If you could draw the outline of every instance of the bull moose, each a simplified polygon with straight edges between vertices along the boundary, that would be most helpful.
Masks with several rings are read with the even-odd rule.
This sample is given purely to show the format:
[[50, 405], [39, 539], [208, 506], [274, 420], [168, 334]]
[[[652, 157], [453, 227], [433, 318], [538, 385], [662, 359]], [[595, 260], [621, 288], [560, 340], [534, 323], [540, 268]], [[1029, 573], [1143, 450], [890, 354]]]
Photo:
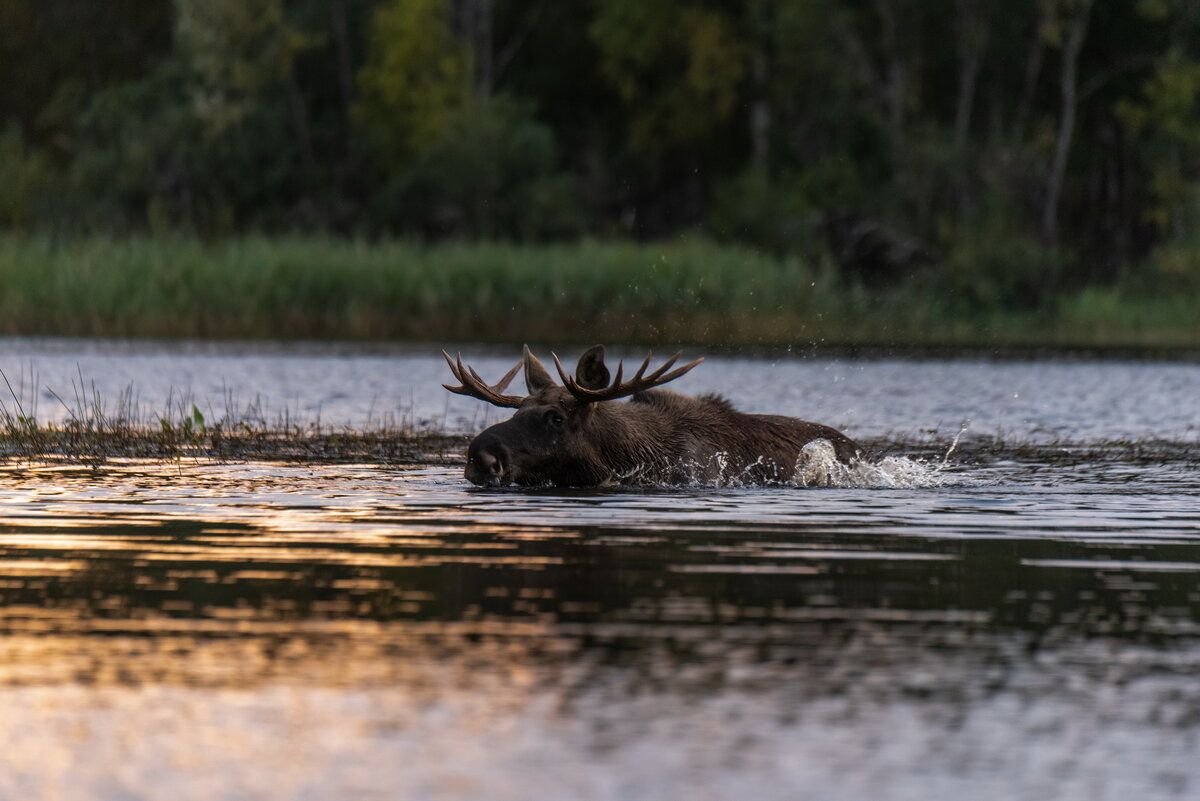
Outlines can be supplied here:
[[[601, 345], [588, 349], [579, 360], [573, 377], [569, 376], [555, 354], [554, 363], [563, 384], [557, 384], [541, 361], [525, 346], [523, 359], [494, 385], [488, 385], [472, 367], [442, 351], [459, 386], [443, 385], [447, 390], [517, 411], [511, 418], [486, 428], [469, 445], [465, 477], [478, 486], [593, 486], [615, 483], [667, 484], [710, 483], [733, 477], [745, 483], [768, 484], [791, 480], [803, 446], [815, 440], [828, 440], [838, 460], [848, 465], [863, 457], [860, 446], [832, 427], [784, 416], [741, 413], [717, 395], [694, 397], [658, 388], [699, 366], [702, 357], [672, 370], [681, 352], [648, 374], [650, 354], [629, 381], [623, 380], [623, 363], [618, 363], [612, 382]], [[528, 392], [527, 396], [502, 394], [522, 367]], [[612, 402], [630, 396], [629, 403]]]

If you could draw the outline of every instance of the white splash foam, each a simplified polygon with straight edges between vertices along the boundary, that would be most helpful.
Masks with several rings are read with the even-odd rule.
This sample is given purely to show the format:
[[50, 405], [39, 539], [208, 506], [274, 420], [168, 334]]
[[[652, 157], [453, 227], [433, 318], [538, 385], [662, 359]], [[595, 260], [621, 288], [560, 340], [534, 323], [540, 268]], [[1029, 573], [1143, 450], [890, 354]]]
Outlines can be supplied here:
[[[787, 480], [767, 481], [766, 485], [802, 487], [865, 488], [928, 488], [944, 486], [952, 481], [961, 481], [961, 475], [953, 479], [944, 473], [950, 465], [949, 460], [962, 434], [961, 430], [944, 456], [937, 463], [893, 455], [876, 461], [857, 461], [847, 465], [839, 460], [831, 442], [822, 438], [809, 442], [800, 451], [791, 477]], [[693, 488], [735, 488], [764, 486], [761, 477], [756, 476], [756, 470], [764, 461], [763, 456], [737, 470], [732, 468], [729, 453], [716, 452], [705, 461], [683, 461], [679, 468], [691, 479], [678, 483], [664, 483], [660, 477], [660, 469], [649, 465], [638, 465], [629, 471], [612, 476], [600, 486], [636, 485], [667, 488], [682, 486]]]
[[828, 440], [820, 439], [808, 443], [802, 449], [797, 459], [791, 483], [799, 487], [874, 488], [925, 488], [942, 486], [946, 479], [943, 473], [948, 463], [949, 451], [941, 463], [931, 464], [903, 457], [890, 456], [877, 461], [857, 461], [847, 465], [837, 459], [833, 445]]

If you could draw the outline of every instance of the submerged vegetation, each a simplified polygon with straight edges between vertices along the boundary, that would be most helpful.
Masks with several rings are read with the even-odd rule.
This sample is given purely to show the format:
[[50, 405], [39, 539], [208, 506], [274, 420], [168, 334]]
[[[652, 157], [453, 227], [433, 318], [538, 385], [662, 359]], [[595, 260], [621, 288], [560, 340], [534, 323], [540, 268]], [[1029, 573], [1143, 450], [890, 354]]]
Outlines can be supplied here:
[[782, 256], [696, 238], [656, 244], [612, 242], [536, 245], [450, 243], [430, 246], [392, 240], [373, 242], [316, 236], [279, 238], [241, 237], [211, 243], [184, 237], [59, 239], [0, 235], [0, 335], [386, 339], [434, 341], [533, 341], [785, 346], [912, 344], [998, 347], [1008, 345], [1200, 347], [1200, 322], [1190, 295], [1152, 290], [1131, 280], [1122, 285], [1061, 292], [1031, 308], [982, 301], [954, 278], [919, 269], [901, 284], [882, 288], [844, 279], [824, 260]]

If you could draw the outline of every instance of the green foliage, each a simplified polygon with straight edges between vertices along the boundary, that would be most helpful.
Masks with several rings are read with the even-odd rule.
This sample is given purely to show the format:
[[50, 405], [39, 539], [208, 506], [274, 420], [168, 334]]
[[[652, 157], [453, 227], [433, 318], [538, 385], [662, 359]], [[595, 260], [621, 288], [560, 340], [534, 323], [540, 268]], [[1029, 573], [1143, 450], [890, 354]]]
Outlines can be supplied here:
[[83, 97], [127, 80], [135, 80], [153, 68], [171, 47], [170, 30], [171, 3], [167, 0], [40, 0], [0, 0], [0, 60], [6, 80], [0, 81], [0, 121], [21, 123], [29, 140], [46, 145], [59, 133], [55, 119], [44, 114], [47, 106], [58, 102], [60, 94]]
[[1179, 233], [1163, 242], [1151, 251], [1147, 259], [1149, 269], [1143, 279], [1149, 286], [1143, 288], [1169, 295], [1173, 293], [1194, 299], [1200, 292], [1200, 186], [1190, 185], [1174, 204], [1172, 220]]
[[1200, 237], [1200, 230], [1182, 230], [1186, 223], [1200, 221], [1187, 219], [1186, 203], [1195, 197], [1200, 179], [1200, 63], [1187, 60], [1179, 52], [1173, 52], [1144, 83], [1138, 98], [1119, 102], [1115, 111], [1133, 138], [1141, 144], [1140, 153], [1149, 177], [1148, 186], [1152, 200], [1143, 211], [1143, 218], [1161, 230]]
[[[1057, 342], [1063, 344], [1197, 344], [1192, 295], [1158, 298], [1129, 289], [1064, 297], [1057, 314], [962, 302], [962, 296], [946, 285], [910, 284], [882, 294], [832, 282], [797, 260], [699, 240], [651, 244], [586, 242], [538, 247], [463, 243], [426, 247], [392, 241], [372, 243], [325, 238], [237, 238], [207, 245], [192, 238], [59, 240], [0, 236], [0, 333], [97, 336], [415, 339], [426, 341], [506, 341], [745, 344], [875, 343], [1006, 344]], [[185, 407], [172, 419], [173, 433], [203, 434], [215, 425]]]
[[1003, 215], [984, 215], [981, 222], [965, 226], [959, 230], [940, 276], [939, 291], [945, 291], [966, 303], [967, 308], [973, 310], [1038, 308], [1052, 298], [1064, 269], [1064, 252], [1003, 224]]
[[579, 235], [670, 239], [700, 231], [784, 257], [843, 260], [824, 273], [858, 276], [844, 249], [828, 247], [819, 221], [854, 220], [934, 256], [918, 269], [882, 263], [871, 289], [903, 294], [890, 277], [920, 274], [975, 311], [1012, 306], [1045, 310], [1085, 286], [1194, 287], [1200, 246], [1200, 17], [1194, 0], [1004, 2], [1000, 0], [895, 0], [849, 3], [832, 0], [600, 0], [584, 3], [500, 0], [0, 0], [0, 60], [14, 79], [0, 85], [0, 231], [222, 236], [316, 230], [351, 235], [550, 241]]
[[738, 33], [735, 20], [721, 10], [704, 4], [669, 0], [652, 4], [633, 0], [610, 0], [597, 4], [590, 31], [601, 55], [600, 70], [630, 109], [630, 145], [635, 152], [653, 156], [679, 144], [694, 144], [709, 135], [714, 125], [730, 119], [736, 107], [746, 66], [746, 45]]
[[175, 38], [177, 55], [188, 68], [192, 78], [189, 88], [191, 111], [207, 136], [217, 137], [242, 124], [255, 113], [263, 93], [279, 87], [291, 80], [298, 56], [314, 45], [314, 39], [288, 22], [284, 14], [283, 0], [175, 0], [176, 18]]
[[470, 47], [456, 35], [452, 25], [452, 5], [446, 0], [406, 0], [381, 4], [374, 13], [368, 61], [359, 73], [360, 99], [355, 113], [367, 131], [383, 177], [369, 207], [374, 228], [386, 230], [402, 219], [407, 229], [428, 236], [544, 238], [579, 231], [581, 224], [569, 177], [558, 173], [554, 131], [535, 120], [531, 104], [505, 95], [476, 97], [472, 90], [473, 56]]
[[123, 232], [137, 229], [194, 231], [212, 235], [229, 233], [250, 222], [265, 225], [296, 219], [285, 199], [300, 194], [311, 175], [303, 167], [312, 160], [309, 126], [291, 91], [296, 59], [312, 42], [285, 20], [280, 0], [257, 0], [255, 4], [181, 2], [177, 22], [177, 58], [166, 60], [143, 78], [120, 84], [92, 95], [70, 122], [70, 158], [63, 171], [64, 194], [53, 220], [74, 230]]
[[141, 81], [121, 85], [97, 94], [78, 117], [73, 136], [74, 155], [65, 174], [66, 192], [58, 215], [64, 226], [69, 219], [73, 229], [127, 231], [144, 221], [163, 227], [185, 226], [196, 221], [209, 222], [216, 216], [231, 216], [220, 195], [220, 184], [212, 170], [205, 174], [201, 134], [190, 107], [177, 104], [174, 99], [188, 90], [188, 75], [182, 67], [169, 63]]
[[49, 182], [50, 170], [44, 155], [28, 146], [18, 126], [12, 125], [0, 131], [0, 229], [19, 230], [29, 228], [36, 222], [35, 215], [42, 202], [41, 196]]
[[471, 50], [455, 37], [451, 26], [452, 6], [448, 0], [391, 0], [379, 5], [374, 12], [368, 43], [368, 57], [357, 78], [361, 93], [357, 112], [376, 148], [393, 167], [407, 165], [414, 155], [434, 144], [452, 117], [461, 112], [470, 98]]
[[578, 212], [568, 177], [556, 173], [556, 156], [552, 131], [532, 118], [527, 105], [502, 96], [467, 106], [448, 117], [438, 137], [417, 152], [410, 166], [396, 176], [381, 195], [374, 210], [379, 220], [404, 219], [424, 234], [484, 237], [506, 236], [526, 239], [565, 235], [579, 229]]
[[700, 318], [735, 324], [759, 309], [770, 316], [793, 313], [808, 293], [801, 266], [734, 248], [723, 248], [700, 242], [649, 246], [586, 244], [531, 248], [497, 245], [447, 245], [430, 249], [399, 243], [363, 244], [324, 239], [237, 239], [208, 247], [193, 239], [88, 240], [57, 245], [43, 238], [19, 239], [0, 237], [0, 281], [8, 290], [0, 299], [0, 331], [159, 336], [294, 336], [500, 338], [522, 330], [546, 339], [573, 330], [586, 339], [594, 334], [579, 327], [589, 321], [624, 341], [662, 325], [691, 326]]
[[[1197, 330], [1194, 293], [1149, 294], [1135, 286], [1089, 286], [1076, 294], [1061, 299], [1057, 311], [1057, 323], [1060, 330], [1070, 331], [1076, 340], [1090, 342], [1100, 346], [1154, 346], [1169, 342], [1176, 345], [1186, 345], [1200, 335]], [[1173, 336], [1164, 339], [1164, 332], [1175, 331]]]
[[798, 252], [815, 252], [819, 211], [809, 198], [806, 188], [796, 178], [772, 179], [762, 168], [750, 168], [717, 187], [714, 197], [711, 225], [715, 233], [724, 240], [747, 242], [777, 253]]

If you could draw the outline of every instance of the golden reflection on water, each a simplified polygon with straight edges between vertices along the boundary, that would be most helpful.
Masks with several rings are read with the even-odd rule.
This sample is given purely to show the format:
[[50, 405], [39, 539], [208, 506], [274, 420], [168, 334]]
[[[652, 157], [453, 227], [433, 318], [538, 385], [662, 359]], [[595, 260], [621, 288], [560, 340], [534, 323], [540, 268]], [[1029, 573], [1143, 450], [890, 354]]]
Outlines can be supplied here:
[[[843, 495], [799, 494], [770, 519], [760, 509], [779, 495], [717, 494], [713, 498], [475, 493], [445, 469], [127, 463], [94, 471], [54, 466], [0, 467], [0, 798], [534, 798], [795, 797], [796, 787], [835, 788], [845, 797], [897, 797], [937, 774], [958, 796], [1012, 798], [978, 791], [1032, 763], [1065, 766], [1061, 771], [1029, 769], [1029, 796], [1095, 798], [1060, 776], [1098, 776], [1131, 796], [1184, 798], [1200, 784], [1186, 745], [1200, 735], [1200, 570], [1200, 546], [1180, 534], [1194, 518], [1176, 514], [1168, 538], [1143, 548], [1132, 534], [1117, 544], [1027, 538], [1030, 517], [1019, 520], [1022, 539], [1005, 541], [999, 522], [1034, 504], [974, 512], [955, 502], [923, 517], [945, 526], [947, 538], [914, 536], [907, 510], [883, 519], [877, 498], [838, 517], [826, 508]], [[1158, 777], [1139, 783], [1115, 768], [1114, 748]], [[994, 539], [967, 542], [952, 535], [984, 514]]]

